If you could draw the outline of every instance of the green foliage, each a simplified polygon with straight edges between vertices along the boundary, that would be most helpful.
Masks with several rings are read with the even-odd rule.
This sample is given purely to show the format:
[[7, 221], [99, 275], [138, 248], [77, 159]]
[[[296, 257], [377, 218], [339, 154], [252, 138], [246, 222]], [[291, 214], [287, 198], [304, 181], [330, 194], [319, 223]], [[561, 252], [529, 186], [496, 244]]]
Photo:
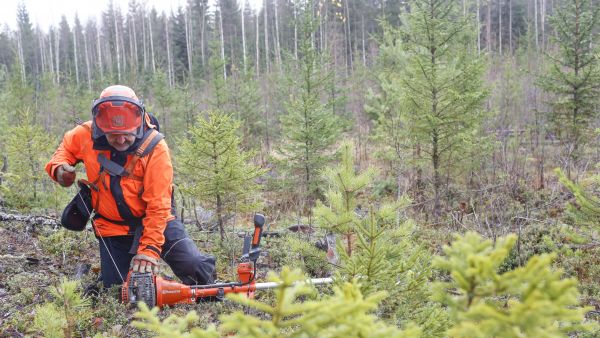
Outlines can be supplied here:
[[63, 265], [68, 256], [69, 259], [76, 259], [89, 249], [96, 246], [96, 240], [90, 235], [85, 232], [76, 232], [67, 230], [61, 227], [59, 230], [48, 236], [40, 237], [40, 244], [44, 252], [54, 256], [63, 257]]
[[600, 177], [597, 175], [584, 182], [578, 184], [570, 180], [558, 167], [554, 172], [556, 173], [561, 183], [567, 187], [575, 197], [576, 204], [569, 204], [567, 207], [568, 214], [576, 225], [585, 224], [596, 228], [600, 222], [600, 199], [587, 191], [582, 184], [589, 183], [595, 183], [597, 187]]
[[341, 146], [341, 162], [337, 167], [326, 170], [324, 176], [330, 188], [326, 195], [326, 204], [318, 202], [314, 212], [317, 224], [331, 231], [346, 236], [338, 245], [342, 264], [339, 272], [343, 280], [359, 279], [364, 295], [385, 290], [389, 294], [381, 303], [383, 317], [391, 318], [403, 326], [413, 320], [425, 328], [424, 333], [428, 335], [440, 334], [448, 324], [441, 310], [429, 301], [427, 282], [431, 272], [428, 252], [418, 244], [414, 238], [414, 223], [400, 216], [399, 211], [408, 207], [410, 200], [406, 198], [390, 203], [381, 203], [376, 207], [370, 204], [359, 207], [358, 202], [359, 197], [371, 183], [375, 173], [371, 168], [361, 173], [357, 173], [354, 168], [353, 147], [351, 143], [347, 142]]
[[189, 131], [189, 138], [181, 140], [178, 154], [176, 155], [178, 177], [184, 192], [191, 195], [215, 210], [221, 233], [221, 240], [224, 236], [224, 223], [223, 219], [226, 214], [235, 211], [246, 211], [256, 207], [256, 194], [258, 188], [254, 180], [265, 172], [261, 169], [250, 163], [254, 153], [242, 151], [240, 145], [241, 141], [237, 133], [241, 123], [234, 120], [228, 115], [213, 111], [209, 111], [206, 119], [199, 116], [196, 123]]
[[[412, 0], [409, 11], [402, 16], [403, 25], [397, 30], [391, 28], [384, 42], [392, 45], [384, 45], [390, 69], [399, 71], [388, 76], [381, 76], [381, 88], [385, 95], [379, 115], [381, 129], [386, 139], [392, 140], [396, 153], [408, 142], [418, 163], [422, 160], [429, 162], [432, 174], [433, 200], [433, 210], [435, 217], [441, 213], [442, 170], [449, 170], [454, 166], [468, 159], [464, 154], [471, 154], [468, 149], [481, 147], [479, 133], [483, 116], [482, 104], [487, 94], [482, 83], [484, 68], [483, 59], [474, 53], [474, 48], [468, 48], [469, 44], [476, 40], [471, 19], [460, 12], [458, 2], [453, 0]], [[394, 59], [388, 54], [397, 54]], [[397, 108], [397, 101], [402, 108]]]
[[600, 80], [600, 68], [599, 49], [596, 42], [596, 32], [600, 18], [600, 6], [584, 0], [569, 0], [562, 3], [549, 20], [557, 34], [552, 35], [558, 48], [550, 57], [552, 65], [549, 70], [539, 77], [538, 84], [546, 91], [555, 95], [551, 104], [552, 109], [548, 114], [550, 119], [553, 123], [555, 132], [567, 146], [568, 158], [577, 159], [580, 154], [579, 146], [585, 143], [592, 118], [597, 115], [596, 108], [598, 101], [599, 90], [597, 85]]
[[451, 282], [437, 282], [435, 286], [436, 298], [448, 307], [449, 313], [456, 325], [446, 333], [453, 337], [488, 337], [492, 336], [515, 337], [560, 337], [569, 332], [582, 328], [581, 323], [584, 317], [584, 309], [578, 306], [578, 298], [577, 281], [573, 279], [561, 279], [561, 271], [552, 269], [551, 265], [554, 255], [550, 254], [534, 256], [522, 267], [500, 274], [497, 271], [508, 255], [516, 240], [516, 236], [512, 235], [499, 239], [494, 247], [490, 240], [485, 240], [478, 235], [470, 232], [463, 236], [457, 235], [451, 246], [444, 247], [445, 257], [435, 257], [434, 266], [450, 273]]
[[321, 55], [313, 45], [312, 37], [317, 28], [317, 22], [312, 16], [312, 7], [308, 6], [301, 15], [300, 31], [298, 68], [292, 75], [293, 90], [284, 104], [287, 114], [280, 116], [283, 140], [278, 150], [283, 157], [280, 163], [287, 173], [287, 177], [297, 188], [296, 192], [300, 193], [299, 188], [303, 189], [302, 199], [310, 208], [320, 192], [320, 182], [319, 172], [327, 163], [332, 158], [328, 151], [335, 142], [341, 131], [341, 119], [330, 110], [331, 100], [322, 103], [323, 93], [329, 92], [326, 87], [333, 75], [332, 71], [325, 68], [321, 61]]
[[214, 327], [204, 330], [192, 327], [198, 317], [195, 312], [191, 312], [184, 318], [169, 318], [162, 322], [156, 317], [156, 309], [151, 311], [141, 305], [137, 318], [144, 320], [133, 323], [137, 327], [147, 329], [158, 334], [162, 337], [218, 337], [219, 334], [236, 337], [385, 337], [419, 337], [419, 330], [413, 327], [403, 331], [378, 321], [371, 312], [376, 309], [378, 303], [386, 296], [383, 291], [364, 298], [356, 283], [346, 283], [340, 287], [335, 288], [334, 295], [315, 299], [316, 291], [313, 286], [303, 282], [306, 277], [298, 270], [284, 268], [279, 277], [271, 273], [270, 280], [281, 284], [275, 289], [276, 300], [274, 305], [265, 304], [242, 295], [230, 294], [228, 298], [266, 314], [266, 318], [261, 318], [240, 312], [221, 316], [221, 323], [216, 333]]
[[307, 239], [305, 235], [290, 233], [277, 238], [273, 238], [266, 241], [265, 248], [269, 254], [268, 256], [276, 266], [293, 266], [301, 270], [308, 275], [315, 277], [322, 277], [331, 275], [332, 266], [326, 261], [326, 252], [316, 247], [311, 241]]
[[6, 143], [6, 153], [8, 164], [7, 174], [2, 178], [5, 189], [5, 200], [9, 206], [20, 209], [25, 209], [45, 207], [50, 202], [55, 199], [56, 186], [46, 179], [46, 175], [43, 168], [45, 163], [52, 153], [54, 141], [43, 128], [33, 122], [33, 115], [29, 110], [19, 111], [19, 120], [10, 126], [3, 138]]
[[[362, 173], [356, 173], [354, 167], [354, 159], [353, 154], [354, 148], [351, 142], [347, 141], [340, 147], [341, 157], [341, 163], [335, 168], [330, 167], [325, 169], [323, 176], [328, 184], [329, 188], [325, 195], [328, 206], [319, 201], [313, 211], [317, 224], [331, 232], [348, 236], [354, 232], [356, 227], [360, 222], [359, 216], [356, 212], [358, 205], [359, 194], [370, 184], [375, 173], [371, 167]], [[350, 246], [346, 249], [350, 252]]]
[[184, 317], [178, 316], [174, 314], [170, 316], [162, 321], [157, 316], [159, 308], [149, 309], [145, 303], [139, 303], [139, 310], [134, 316], [139, 320], [132, 322], [134, 327], [150, 331], [156, 334], [157, 337], [170, 338], [170, 337], [179, 338], [216, 338], [220, 336], [213, 326], [206, 330], [201, 329], [194, 326], [199, 319], [199, 317], [195, 311], [191, 311]]
[[90, 304], [88, 299], [82, 297], [77, 290], [78, 282], [65, 279], [59, 285], [51, 287], [50, 292], [54, 301], [36, 307], [34, 320], [31, 328], [33, 332], [41, 333], [48, 337], [72, 337], [79, 336], [78, 332], [87, 324], [91, 318], [91, 313], [89, 309]]

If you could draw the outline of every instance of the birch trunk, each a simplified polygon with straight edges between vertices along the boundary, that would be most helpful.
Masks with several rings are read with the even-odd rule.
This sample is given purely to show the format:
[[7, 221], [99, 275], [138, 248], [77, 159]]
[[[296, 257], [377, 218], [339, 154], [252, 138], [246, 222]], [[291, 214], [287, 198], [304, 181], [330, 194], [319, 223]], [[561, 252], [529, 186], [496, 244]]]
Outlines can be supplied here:
[[536, 51], [540, 50], [539, 49], [539, 42], [538, 23], [538, 0], [534, 0], [534, 22], [535, 30], [534, 28]]
[[202, 6], [202, 10], [201, 29], [200, 39], [201, 59], [202, 65], [204, 68], [205, 64], [205, 30], [206, 12], [205, 7], [203, 2]]
[[512, 43], [513, 38], [512, 29], [513, 29], [512, 4], [512, 0], [508, 0], [509, 10], [509, 27], [508, 31], [509, 37], [509, 52], [512, 56], [513, 41]]
[[96, 30], [97, 35], [96, 33], [97, 52], [98, 54], [98, 66], [100, 73], [100, 78], [102, 82], [104, 80], [103, 75], [102, 52], [100, 40], [100, 30], [98, 27]]
[[168, 18], [165, 14], [165, 31], [166, 39], [167, 57], [168, 77], [169, 83], [169, 87], [172, 88], [174, 83], [173, 78], [172, 58], [170, 48], [170, 41], [168, 25]]
[[193, 80], [192, 69], [192, 52], [191, 47], [192, 49], [191, 40], [191, 20], [189, 20], [189, 13], [188, 15], [189, 10], [187, 8], [184, 14], [185, 26], [186, 51], [187, 55], [188, 71], [188, 75], [191, 81], [192, 78]]
[[279, 70], [280, 74], [282, 71], [282, 66], [281, 51], [280, 40], [278, 18], [278, 4], [277, 0], [275, 0], [274, 3], [274, 8], [275, 30], [275, 44], [276, 60]]
[[295, 60], [298, 60], [298, 38], [297, 19], [297, 7], [295, 1], [293, 4], [294, 25], [294, 54]]
[[148, 21], [149, 39], [150, 43], [151, 61], [153, 74], [157, 73], [156, 72], [155, 54], [154, 50], [153, 37], [152, 25], [152, 21], [150, 18]]
[[24, 85], [26, 81], [25, 66], [25, 62], [23, 49], [21, 31], [19, 31], [21, 30], [17, 31], [17, 43], [19, 60], [20, 66], [21, 76], [21, 80]]
[[44, 37], [40, 30], [38, 28], [37, 33], [38, 37], [38, 41], [40, 56], [41, 68], [41, 72], [42, 74], [46, 72], [46, 64], [45, 59], [46, 57], [45, 52], [45, 48]]
[[477, 30], [477, 47], [478, 55], [480, 55], [481, 51], [481, 32], [480, 13], [480, 0], [477, 0], [476, 5], [476, 10]]
[[246, 42], [245, 29], [245, 2], [246, 1], [242, 0], [241, 15], [241, 20], [242, 38], [242, 42], [243, 62], [243, 69], [245, 75], [247, 68]]
[[51, 28], [48, 35], [49, 60], [48, 60], [50, 71], [52, 75], [52, 79], [54, 84], [56, 83], [55, 80], [54, 60], [53, 53], [52, 34], [53, 32]]
[[264, 37], [265, 53], [266, 71], [267, 75], [270, 71], [270, 63], [269, 50], [268, 29], [268, 1], [264, 0], [264, 4], [263, 8], [264, 14]]
[[60, 37], [59, 30], [57, 27], [56, 34], [55, 44], [56, 50], [56, 54], [55, 52], [56, 60], [56, 83], [60, 85], [60, 53], [59, 55], [60, 49]]
[[348, 70], [353, 70], [353, 57], [352, 38], [351, 34], [352, 35], [350, 27], [349, 0], [346, 0], [345, 9], [346, 20], [345, 21], [345, 26], [347, 46], [347, 51], [346, 56], [348, 61], [347, 66], [347, 72], [346, 72], [348, 75]]
[[84, 47], [85, 60], [86, 68], [87, 81], [88, 85], [88, 90], [91, 91], [91, 74], [90, 65], [89, 52], [87, 38], [87, 32], [83, 35]]
[[138, 49], [137, 44], [138, 46], [137, 34], [136, 29], [135, 14], [134, 16], [133, 14], [131, 23], [133, 35], [133, 54], [134, 56], [132, 61], [133, 61], [132, 67], [137, 71], [138, 69]]
[[221, 59], [223, 63], [223, 76], [226, 81], [227, 77], [226, 68], [225, 56], [224, 35], [223, 28], [222, 7], [221, 3], [219, 1], [219, 7], [220, 5], [219, 12], [219, 24], [220, 44], [221, 42], [220, 47]]
[[121, 81], [121, 71], [120, 52], [119, 35], [119, 31], [117, 23], [116, 12], [113, 7], [113, 18], [115, 29], [115, 42], [116, 48], [117, 68], [117, 79], [120, 84]]
[[259, 36], [260, 38], [259, 25], [259, 15], [257, 10], [255, 17], [255, 34], [255, 55], [256, 53], [255, 59], [256, 77], [258, 78], [260, 75], [260, 41]]
[[502, 28], [503, 30], [502, 21], [502, 0], [498, 0], [498, 16], [499, 20], [498, 31], [498, 42], [499, 54], [502, 55]]
[[362, 14], [361, 17], [361, 31], [362, 35], [361, 39], [362, 55], [363, 67], [366, 67], [366, 57], [365, 38], [364, 18], [364, 14]]
[[545, 24], [546, 14], [545, 16], [546, 10], [546, 1], [544, 0], [540, 0], [540, 18], [541, 38], [541, 46], [542, 50], [545, 50]]
[[148, 67], [147, 52], [147, 38], [145, 21], [146, 19], [146, 14], [144, 10], [141, 17], [142, 19], [142, 37], [143, 57], [143, 67], [144, 71], [146, 71]]
[[79, 75], [77, 51], [77, 39], [76, 30], [74, 27], [73, 32], [73, 37], [74, 45], [73, 54], [75, 70], [76, 78], [76, 83], [79, 88]]
[[486, 23], [486, 38], [487, 48], [488, 52], [491, 52], [492, 48], [491, 39], [491, 14], [492, 0], [488, 0], [487, 8]]

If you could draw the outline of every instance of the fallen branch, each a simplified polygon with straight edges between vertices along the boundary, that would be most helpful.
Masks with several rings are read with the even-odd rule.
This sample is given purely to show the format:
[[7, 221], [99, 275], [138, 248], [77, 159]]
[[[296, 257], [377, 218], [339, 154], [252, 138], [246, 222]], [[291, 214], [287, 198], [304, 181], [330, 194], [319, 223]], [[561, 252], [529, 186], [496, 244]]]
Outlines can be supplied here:
[[60, 221], [52, 217], [46, 216], [29, 215], [17, 214], [11, 214], [3, 212], [0, 212], [0, 221], [14, 221], [21, 222], [25, 223], [29, 225], [33, 225], [54, 226], [52, 227], [60, 226]]

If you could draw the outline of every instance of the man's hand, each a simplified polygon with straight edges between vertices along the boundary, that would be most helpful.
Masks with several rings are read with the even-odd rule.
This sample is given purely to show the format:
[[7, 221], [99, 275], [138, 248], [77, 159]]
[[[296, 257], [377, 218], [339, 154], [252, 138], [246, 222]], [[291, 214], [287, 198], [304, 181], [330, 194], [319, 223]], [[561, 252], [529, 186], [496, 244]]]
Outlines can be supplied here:
[[138, 254], [133, 257], [131, 262], [130, 267], [133, 272], [137, 272], [141, 273], [150, 272], [157, 274], [159, 271], [159, 264], [158, 260], [149, 256], [141, 254]]
[[57, 168], [56, 171], [56, 177], [57, 181], [60, 185], [64, 187], [68, 187], [72, 185], [76, 177], [75, 169], [76, 168], [68, 164], [63, 164]]

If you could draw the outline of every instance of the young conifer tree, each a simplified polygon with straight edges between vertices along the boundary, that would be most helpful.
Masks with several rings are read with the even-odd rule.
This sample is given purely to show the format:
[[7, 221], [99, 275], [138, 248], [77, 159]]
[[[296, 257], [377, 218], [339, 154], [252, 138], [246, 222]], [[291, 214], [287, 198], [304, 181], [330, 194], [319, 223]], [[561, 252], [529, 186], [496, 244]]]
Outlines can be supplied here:
[[403, 14], [399, 33], [403, 41], [406, 65], [401, 75], [401, 98], [406, 108], [404, 116], [407, 139], [411, 141], [417, 157], [429, 162], [432, 176], [433, 202], [433, 213], [436, 218], [441, 215], [442, 207], [441, 202], [445, 181], [442, 176], [448, 169], [467, 159], [464, 155], [470, 153], [464, 149], [475, 147], [478, 143], [477, 132], [480, 128], [483, 115], [482, 103], [487, 94], [482, 83], [482, 77], [484, 69], [482, 60], [470, 44], [476, 40], [471, 18], [463, 15], [459, 0], [411, 0], [409, 4], [409, 11]]
[[356, 172], [353, 155], [354, 147], [351, 142], [344, 142], [340, 149], [341, 161], [339, 165], [324, 172], [324, 178], [330, 188], [325, 194], [325, 203], [318, 201], [314, 211], [315, 219], [318, 225], [344, 237], [339, 246], [341, 265], [339, 272], [343, 280], [359, 280], [363, 294], [368, 295], [372, 293], [385, 290], [389, 294], [379, 305], [384, 318], [393, 318], [403, 326], [410, 322], [415, 322], [421, 326], [426, 336], [439, 335], [447, 328], [448, 322], [440, 307], [429, 301], [428, 279], [431, 275], [429, 253], [414, 238], [414, 222], [400, 216], [399, 210], [407, 208], [411, 201], [404, 197], [392, 203], [382, 203], [376, 206], [369, 203], [368, 189], [374, 179], [375, 171], [370, 168], [362, 172]]
[[3, 138], [6, 143], [7, 173], [5, 182], [7, 203], [11, 206], [18, 209], [26, 209], [38, 207], [47, 207], [46, 202], [53, 197], [55, 186], [46, 180], [43, 168], [45, 161], [51, 156], [53, 140], [46, 131], [33, 121], [33, 115], [28, 109], [17, 113], [18, 122], [7, 129], [6, 134]]
[[[581, 224], [588, 225], [599, 228], [600, 222], [600, 199], [592, 193], [592, 192], [600, 181], [600, 176], [596, 175], [584, 181], [576, 183], [568, 179], [566, 175], [559, 169], [554, 170], [561, 183], [574, 195], [576, 204], [569, 204], [567, 207], [567, 212], [576, 224]], [[584, 185], [588, 185], [589, 182], [596, 186], [586, 188]]]
[[434, 266], [448, 272], [451, 278], [450, 282], [437, 282], [435, 286], [435, 297], [446, 306], [455, 325], [445, 333], [452, 337], [561, 337], [575, 330], [585, 329], [581, 324], [584, 318], [585, 308], [579, 307], [577, 283], [576, 279], [561, 279], [562, 271], [552, 269], [553, 254], [534, 256], [522, 267], [503, 273], [498, 273], [499, 268], [508, 256], [516, 241], [516, 236], [512, 235], [499, 239], [494, 246], [491, 240], [485, 240], [475, 233], [470, 232], [463, 236], [457, 235], [453, 243], [449, 246], [444, 247], [445, 257], [435, 257]]
[[600, 50], [597, 44], [597, 30], [600, 17], [600, 5], [588, 0], [566, 0], [560, 7], [556, 9], [550, 21], [556, 32], [553, 36], [558, 50], [550, 56], [551, 64], [549, 72], [541, 75], [538, 82], [541, 87], [548, 92], [555, 95], [548, 115], [554, 126], [554, 130], [563, 142], [566, 156], [571, 162], [567, 167], [567, 177], [571, 177], [571, 166], [581, 157], [580, 148], [589, 140], [590, 123], [597, 114], [597, 107], [600, 90], [600, 60], [599, 56]]
[[176, 159], [177, 163], [176, 167], [183, 191], [191, 195], [215, 210], [217, 221], [222, 241], [224, 237], [224, 219], [226, 215], [236, 210], [245, 211], [256, 207], [258, 187], [254, 180], [265, 171], [250, 163], [254, 153], [243, 151], [240, 146], [241, 139], [237, 134], [241, 123], [233, 119], [229, 116], [215, 111], [207, 112], [207, 118], [199, 116], [195, 125], [189, 131], [189, 137], [181, 141]]
[[288, 99], [284, 104], [287, 114], [281, 116], [281, 132], [283, 140], [279, 149], [284, 159], [281, 163], [286, 170], [291, 183], [305, 192], [302, 197], [306, 207], [312, 207], [315, 199], [319, 195], [320, 171], [331, 158], [328, 152], [336, 140], [341, 131], [340, 118], [333, 114], [330, 103], [322, 101], [323, 96], [328, 92], [326, 87], [331, 81], [333, 73], [324, 66], [322, 55], [316, 48], [313, 42], [313, 35], [318, 27], [318, 20], [313, 17], [313, 0], [303, 1], [303, 10], [299, 46], [299, 58], [297, 65], [298, 69], [294, 71], [294, 87]]

